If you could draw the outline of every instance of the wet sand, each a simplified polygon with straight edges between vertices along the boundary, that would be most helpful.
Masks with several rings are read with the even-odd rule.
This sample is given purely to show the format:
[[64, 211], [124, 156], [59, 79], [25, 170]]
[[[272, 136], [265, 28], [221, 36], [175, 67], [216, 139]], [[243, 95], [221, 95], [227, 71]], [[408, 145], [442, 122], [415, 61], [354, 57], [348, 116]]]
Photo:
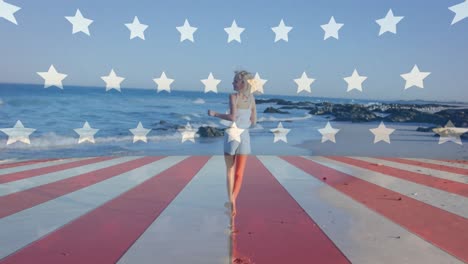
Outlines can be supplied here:
[[390, 136], [390, 144], [383, 141], [378, 142], [374, 144], [374, 135], [368, 130], [378, 126], [380, 122], [362, 123], [340, 122], [332, 122], [333, 128], [342, 129], [335, 135], [336, 143], [328, 141], [323, 143], [319, 140], [306, 140], [294, 146], [309, 150], [309, 155], [331, 156], [329, 155], [344, 156], [392, 157], [423, 158], [441, 159], [462, 160], [468, 160], [468, 149], [467, 145], [468, 141], [462, 139], [463, 146], [452, 142], [446, 142], [439, 145], [439, 136], [434, 136], [434, 132], [420, 132], [416, 131], [417, 127], [422, 126], [430, 126], [426, 124], [385, 123], [386, 127], [396, 129]]

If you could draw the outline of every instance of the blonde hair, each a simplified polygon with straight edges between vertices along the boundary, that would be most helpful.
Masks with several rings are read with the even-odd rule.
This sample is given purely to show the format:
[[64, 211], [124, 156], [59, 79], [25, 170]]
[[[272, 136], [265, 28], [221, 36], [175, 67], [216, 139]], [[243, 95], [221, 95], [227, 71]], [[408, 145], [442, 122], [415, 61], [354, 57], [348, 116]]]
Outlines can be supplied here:
[[245, 90], [249, 95], [252, 93], [251, 88], [252, 90], [252, 86], [249, 80], [251, 80], [255, 77], [250, 72], [243, 70], [237, 70], [239, 71], [235, 71], [235, 78], [238, 77], [238, 78], [243, 80], [245, 84]]

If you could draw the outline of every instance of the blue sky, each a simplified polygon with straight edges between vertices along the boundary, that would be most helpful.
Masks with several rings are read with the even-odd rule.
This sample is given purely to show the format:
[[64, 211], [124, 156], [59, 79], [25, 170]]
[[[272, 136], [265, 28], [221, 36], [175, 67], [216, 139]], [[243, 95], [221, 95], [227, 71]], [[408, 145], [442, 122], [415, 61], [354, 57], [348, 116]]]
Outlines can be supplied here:
[[[0, 82], [43, 84], [43, 79], [35, 73], [47, 70], [52, 63], [59, 72], [69, 75], [63, 82], [64, 89], [71, 85], [98, 86], [105, 90], [105, 84], [100, 77], [109, 74], [111, 68], [126, 79], [121, 85], [122, 89], [137, 88], [157, 89], [152, 78], [159, 78], [162, 71], [175, 80], [171, 86], [172, 90], [193, 90], [203, 92], [204, 87], [200, 80], [207, 78], [210, 71], [220, 81], [218, 92], [230, 92], [234, 69], [243, 69], [260, 73], [261, 78], [269, 80], [264, 87], [265, 94], [297, 95], [297, 86], [293, 80], [300, 77], [303, 71], [316, 80], [311, 87], [312, 93], [300, 92], [305, 96], [394, 100], [446, 100], [468, 101], [468, 66], [468, 18], [450, 26], [454, 13], [447, 8], [463, 1], [461, 0], [433, 1], [421, 0], [382, 0], [254, 1], [154, 1], [150, 0], [130, 1], [102, 1], [88, 0], [74, 1], [52, 0], [37, 1], [23, 0], [7, 0], [7, 2], [22, 7], [15, 15], [18, 26], [1, 18], [0, 25], [1, 42]], [[409, 72], [416, 63], [421, 71], [432, 72], [424, 81], [424, 89], [414, 88], [404, 90], [405, 81], [399, 75]], [[74, 16], [78, 7], [84, 16], [95, 21], [90, 27], [91, 37], [82, 33], [72, 34], [72, 26], [64, 16]], [[398, 25], [396, 35], [388, 32], [379, 37], [379, 25], [374, 21], [384, 17], [391, 7], [395, 16], [405, 16]], [[348, 93], [344, 77], [350, 76], [355, 68], [368, 79], [363, 83], [363, 93], [355, 90]], [[123, 25], [132, 21], [136, 15], [142, 23], [150, 26], [145, 32], [145, 40], [129, 38], [131, 32]], [[324, 33], [320, 25], [328, 23], [331, 16], [344, 25], [339, 32], [339, 40], [331, 38], [323, 41]], [[181, 26], [186, 18], [198, 29], [194, 34], [195, 42], [181, 41], [176, 27]], [[230, 26], [233, 20], [246, 30], [242, 34], [242, 43], [232, 42], [228, 44], [224, 28]], [[275, 35], [270, 27], [276, 27], [282, 18], [287, 26], [293, 27], [289, 34], [289, 41], [274, 42]]]

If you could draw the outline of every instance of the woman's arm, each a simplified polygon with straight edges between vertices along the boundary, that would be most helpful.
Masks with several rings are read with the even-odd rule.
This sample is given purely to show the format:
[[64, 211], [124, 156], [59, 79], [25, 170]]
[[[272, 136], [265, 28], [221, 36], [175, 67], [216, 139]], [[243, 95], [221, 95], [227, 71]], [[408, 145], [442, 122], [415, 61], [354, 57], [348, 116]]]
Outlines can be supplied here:
[[229, 100], [230, 108], [230, 114], [224, 114], [216, 112], [209, 110], [209, 116], [211, 111], [212, 115], [212, 116], [220, 118], [226, 120], [230, 121], [234, 121], [235, 120], [235, 116], [237, 109], [236, 110], [236, 106], [234, 103], [236, 94], [230, 94]]
[[251, 126], [255, 126], [257, 122], [257, 118], [256, 105], [254, 96], [252, 94], [253, 102], [251, 110], [251, 115], [250, 119], [251, 123]]

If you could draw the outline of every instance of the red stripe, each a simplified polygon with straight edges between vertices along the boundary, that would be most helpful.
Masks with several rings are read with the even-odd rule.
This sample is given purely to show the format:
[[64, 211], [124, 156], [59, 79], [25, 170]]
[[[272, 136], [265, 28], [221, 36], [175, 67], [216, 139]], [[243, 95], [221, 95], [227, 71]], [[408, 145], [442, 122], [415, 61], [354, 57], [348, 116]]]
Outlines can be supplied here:
[[46, 263], [50, 264], [59, 263], [115, 263], [172, 201], [176, 196], [205, 164], [209, 158], [205, 156], [195, 156], [184, 160], [154, 177], [142, 183], [112, 200], [66, 225], [47, 236], [33, 243], [5, 259], [0, 263]]
[[37, 176], [45, 174], [59, 171], [69, 169], [86, 165], [99, 162], [114, 159], [117, 157], [97, 157], [89, 159], [76, 161], [68, 163], [55, 165], [42, 168], [33, 169], [25, 171], [18, 172], [0, 175], [0, 184], [9, 182]]
[[[239, 232], [233, 235], [233, 263], [267, 263], [271, 264], [280, 263], [350, 263], [350, 262], [294, 199], [256, 157], [249, 156], [246, 165], [242, 187], [237, 200], [237, 214], [235, 218], [235, 225]], [[240, 261], [252, 261], [250, 262], [238, 262]]]
[[53, 159], [49, 159], [35, 160], [31, 160], [15, 162], [3, 164], [0, 164], [0, 169], [3, 169], [15, 167], [27, 165], [30, 165], [44, 162], [48, 162], [58, 160], [61, 158], [55, 158]]
[[359, 167], [391, 176], [423, 185], [441, 190], [448, 192], [454, 193], [463, 196], [468, 197], [468, 185], [466, 184], [450, 180], [440, 178], [425, 174], [413, 172], [408, 171], [383, 165], [378, 165], [374, 163], [355, 159], [346, 157], [331, 156], [327, 158]]
[[108, 167], [93, 171], [54, 182], [4, 196], [0, 198], [0, 218], [10, 215], [48, 201], [77, 190], [81, 189], [123, 173], [137, 168], [163, 158], [161, 157], [145, 157]]
[[443, 165], [429, 163], [420, 161], [403, 159], [399, 158], [379, 158], [381, 159], [390, 161], [409, 165], [413, 165], [426, 168], [438, 170], [453, 173], [459, 174], [463, 175], [468, 176], [468, 169], [466, 169], [454, 167]]
[[281, 157], [290, 163], [322, 181], [327, 184], [405, 228], [411, 232], [416, 234], [433, 244], [445, 250], [451, 254], [465, 261], [468, 261], [468, 251], [466, 250], [468, 243], [468, 219], [451, 213], [432, 206], [368, 182], [322, 165], [302, 157], [289, 157]]

